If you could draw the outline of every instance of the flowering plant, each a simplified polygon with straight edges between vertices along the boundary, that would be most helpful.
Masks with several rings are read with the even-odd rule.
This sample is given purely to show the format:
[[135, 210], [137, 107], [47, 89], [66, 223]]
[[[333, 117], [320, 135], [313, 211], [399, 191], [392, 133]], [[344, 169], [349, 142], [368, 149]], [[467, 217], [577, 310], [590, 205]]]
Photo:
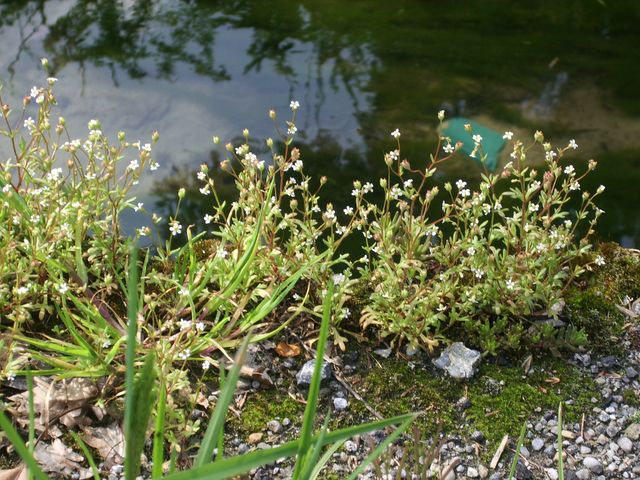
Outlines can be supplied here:
[[[504, 138], [512, 141], [511, 160], [499, 174], [484, 173], [478, 189], [473, 192], [463, 180], [444, 184], [445, 198], [441, 204], [441, 213], [435, 216], [433, 204], [440, 192], [431, 180], [439, 164], [451, 157], [461, 145], [453, 145], [449, 138], [441, 137], [438, 150], [426, 166], [416, 166], [400, 156], [400, 131], [392, 132], [398, 147], [384, 155], [389, 174], [379, 182], [385, 194], [384, 205], [378, 206], [368, 201], [364, 189], [357, 183], [354, 192], [359, 215], [359, 225], [365, 237], [367, 255], [362, 261], [361, 274], [372, 286], [371, 302], [362, 310], [362, 327], [375, 326], [396, 342], [407, 339], [412, 346], [434, 347], [441, 341], [466, 333], [473, 343], [494, 354], [499, 348], [516, 348], [520, 343], [531, 315], [541, 313], [556, 316], [561, 310], [563, 292], [569, 283], [594, 264], [602, 264], [602, 256], [588, 262], [594, 225], [602, 212], [594, 203], [594, 198], [605, 189], [601, 186], [595, 193], [581, 192], [580, 182], [597, 164], [591, 160], [585, 172], [578, 174], [572, 165], [560, 166], [568, 150], [578, 148], [573, 140], [564, 148], [553, 149], [537, 131], [530, 146], [512, 138], [512, 132], [506, 132]], [[526, 162], [541, 150], [546, 170], [542, 176]], [[481, 135], [474, 135], [474, 154], [484, 159]], [[580, 205], [574, 212], [569, 209], [574, 196], [580, 197]], [[587, 223], [583, 233], [578, 226]]]

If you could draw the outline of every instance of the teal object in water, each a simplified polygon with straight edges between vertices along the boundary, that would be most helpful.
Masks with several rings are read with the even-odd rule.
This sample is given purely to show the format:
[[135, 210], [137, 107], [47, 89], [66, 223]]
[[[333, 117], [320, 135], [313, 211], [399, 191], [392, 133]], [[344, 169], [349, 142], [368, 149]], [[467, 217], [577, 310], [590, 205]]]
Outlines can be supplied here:
[[[470, 156], [474, 148], [475, 143], [473, 139], [473, 135], [480, 135], [482, 138], [481, 148], [477, 153], [474, 159], [479, 162], [481, 155], [486, 155], [485, 165], [488, 170], [494, 172], [497, 166], [500, 153], [505, 143], [502, 134], [467, 118], [457, 117], [446, 121], [441, 135], [451, 138], [452, 145], [458, 142], [463, 142], [461, 151]], [[465, 128], [466, 123], [472, 126], [469, 133]]]

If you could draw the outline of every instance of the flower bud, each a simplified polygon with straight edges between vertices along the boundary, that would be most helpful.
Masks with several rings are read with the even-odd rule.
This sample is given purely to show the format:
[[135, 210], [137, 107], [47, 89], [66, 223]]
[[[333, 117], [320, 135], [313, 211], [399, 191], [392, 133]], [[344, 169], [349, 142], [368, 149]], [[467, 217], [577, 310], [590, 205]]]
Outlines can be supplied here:
[[445, 112], [444, 110], [440, 110], [438, 113], [438, 118], [441, 123], [444, 120], [445, 116]]
[[49, 64], [49, 62], [47, 58], [43, 57], [42, 59], [41, 57], [41, 64], [43, 68], [47, 69]]
[[360, 190], [362, 187], [361, 181], [357, 180], [353, 182], [353, 187], [356, 189]]
[[272, 138], [267, 138], [266, 143], [269, 148], [272, 148], [274, 143]]
[[387, 187], [387, 180], [383, 178], [381, 178], [379, 184], [380, 182], [380, 185], [383, 189]]
[[466, 132], [471, 132], [472, 130], [472, 128], [470, 124], [464, 124], [464, 128]]
[[220, 139], [219, 137], [214, 135], [212, 138], [213, 143], [217, 145], [218, 144], [220, 143]]
[[233, 152], [234, 148], [233, 150], [233, 145], [231, 143], [228, 143], [225, 145], [225, 149], [230, 152]]
[[290, 206], [292, 209], [296, 209], [298, 205], [298, 201], [296, 199], [292, 199], [290, 202]]
[[244, 130], [243, 128], [243, 135], [245, 138], [249, 136], [249, 131], [246, 127]]
[[534, 134], [534, 140], [539, 143], [542, 143], [544, 140], [544, 136], [543, 132], [538, 130]]
[[444, 185], [444, 187], [447, 192], [451, 192], [452, 190], [452, 186], [450, 182], [446, 182]]
[[596, 168], [597, 164], [596, 160], [590, 159], [588, 163], [588, 169], [590, 170], [594, 170]]
[[322, 185], [326, 184], [327, 180], [327, 177], [326, 176], [322, 176], [320, 179], [320, 184]]
[[124, 142], [125, 141], [126, 135], [124, 131], [120, 131], [117, 133], [117, 137], [120, 142]]
[[186, 192], [184, 188], [180, 188], [178, 191], [178, 197], [179, 199], [183, 199], [185, 196]]
[[24, 107], [28, 106], [31, 102], [31, 97], [29, 96], [24, 96], [23, 99], [23, 105]]
[[271, 109], [268, 114], [270, 119], [273, 120], [277, 119], [276, 118], [276, 114], [275, 110]]
[[157, 130], [152, 133], [152, 141], [155, 143], [159, 140], [160, 136], [158, 131]]

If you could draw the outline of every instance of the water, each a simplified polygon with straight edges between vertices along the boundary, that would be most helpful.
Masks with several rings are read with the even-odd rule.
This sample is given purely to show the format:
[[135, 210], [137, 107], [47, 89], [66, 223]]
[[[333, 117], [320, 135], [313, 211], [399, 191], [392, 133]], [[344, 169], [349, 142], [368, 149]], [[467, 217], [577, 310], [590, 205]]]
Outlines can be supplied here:
[[[88, 119], [99, 117], [107, 134], [125, 129], [129, 139], [148, 139], [156, 128], [162, 135], [154, 154], [162, 168], [142, 182], [135, 194], [148, 205], [154, 201], [165, 216], [170, 213], [177, 188], [191, 184], [199, 165], [225, 156], [210, 140], [216, 134], [224, 141], [237, 140], [244, 127], [257, 139], [276, 135], [266, 112], [272, 108], [285, 120], [291, 98], [301, 102], [298, 139], [308, 171], [330, 177], [326, 195], [336, 204], [347, 203], [353, 178], [374, 179], [384, 170], [382, 154], [393, 146], [389, 132], [398, 127], [402, 132], [403, 154], [415, 162], [426, 159], [435, 146], [436, 113], [441, 107], [454, 114], [467, 116], [498, 131], [510, 130], [527, 137], [540, 128], [553, 143], [564, 144], [573, 137], [581, 147], [574, 155], [576, 162], [596, 158], [600, 166], [585, 187], [608, 186], [599, 205], [607, 212], [598, 228], [601, 236], [629, 246], [640, 245], [640, 102], [640, 4], [634, 0], [601, 3], [596, 0], [538, 1], [533, 6], [502, 0], [378, 1], [186, 1], [80, 0], [0, 2], [0, 76], [6, 95], [16, 102], [35, 84], [43, 84], [39, 58], [47, 56], [59, 81], [57, 89], [61, 110], [72, 131], [84, 134]], [[476, 180], [481, 170], [467, 158], [459, 158], [444, 167], [443, 176]], [[195, 218], [206, 211], [208, 198], [190, 194], [185, 213]], [[146, 223], [145, 218], [133, 213], [126, 220], [131, 225]]]

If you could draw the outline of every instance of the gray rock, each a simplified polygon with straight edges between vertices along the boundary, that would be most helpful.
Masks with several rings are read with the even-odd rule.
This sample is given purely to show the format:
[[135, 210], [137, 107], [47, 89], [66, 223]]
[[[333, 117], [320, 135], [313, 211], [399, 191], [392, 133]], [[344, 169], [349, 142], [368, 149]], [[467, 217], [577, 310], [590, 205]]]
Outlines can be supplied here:
[[446, 370], [451, 377], [459, 379], [466, 379], [470, 378], [475, 374], [477, 366], [480, 362], [481, 358], [480, 352], [467, 348], [462, 342], [456, 342], [445, 349], [438, 358], [433, 361], [436, 367]]
[[334, 407], [336, 411], [341, 411], [346, 409], [348, 405], [348, 403], [346, 399], [339, 397], [335, 397], [333, 400]]
[[479, 473], [477, 469], [473, 467], [468, 467], [467, 472], [467, 476], [470, 478], [477, 478], [479, 477]]
[[380, 349], [374, 350], [374, 353], [384, 358], [388, 358], [391, 354], [392, 353], [392, 349], [390, 348], [386, 348], [388, 349]]
[[633, 441], [637, 441], [640, 437], [640, 423], [632, 423], [626, 428], [625, 433], [624, 431], [626, 437]]
[[456, 403], [456, 408], [460, 410], [465, 410], [471, 406], [471, 402], [468, 397], [464, 396], [463, 395]]
[[358, 450], [358, 446], [355, 442], [351, 440], [347, 440], [344, 444], [344, 449], [351, 453], [355, 452]]
[[[309, 386], [313, 375], [315, 364], [315, 359], [306, 362], [301, 369], [296, 375], [297, 385], [300, 386]], [[332, 374], [332, 369], [329, 363], [323, 361], [321, 371], [321, 380], [323, 381], [331, 378]]]
[[549, 468], [545, 469], [547, 476], [550, 480], [558, 480], [559, 476], [558, 471], [554, 468]]
[[591, 471], [587, 468], [582, 468], [576, 472], [576, 478], [579, 480], [589, 480], [591, 476]]
[[281, 423], [277, 420], [272, 420], [267, 423], [267, 427], [271, 432], [276, 433], [280, 433], [283, 429], [283, 427]]
[[631, 366], [627, 368], [625, 372], [627, 377], [632, 380], [638, 377], [638, 371], [633, 368]]
[[475, 442], [481, 443], [484, 439], [484, 433], [478, 430], [476, 430], [471, 434], [471, 439]]
[[488, 468], [483, 465], [479, 465], [478, 468], [478, 472], [481, 479], [484, 479], [488, 477], [489, 473], [489, 472]]
[[602, 366], [608, 369], [614, 367], [618, 365], [618, 359], [614, 356], [606, 356], [601, 359]]
[[533, 480], [534, 476], [533, 474], [521, 459], [517, 461], [515, 477], [518, 480]]
[[597, 459], [593, 457], [589, 456], [590, 457], [586, 457], [583, 461], [583, 465], [588, 468], [591, 472], [598, 474], [602, 473], [604, 469], [602, 463]]
[[539, 451], [543, 449], [544, 447], [544, 441], [542, 438], [538, 437], [537, 437], [533, 439], [532, 443], [532, 447], [534, 451]]
[[629, 453], [633, 450], [633, 444], [629, 438], [623, 436], [623, 437], [619, 438], [617, 442], [617, 444], [624, 452]]

